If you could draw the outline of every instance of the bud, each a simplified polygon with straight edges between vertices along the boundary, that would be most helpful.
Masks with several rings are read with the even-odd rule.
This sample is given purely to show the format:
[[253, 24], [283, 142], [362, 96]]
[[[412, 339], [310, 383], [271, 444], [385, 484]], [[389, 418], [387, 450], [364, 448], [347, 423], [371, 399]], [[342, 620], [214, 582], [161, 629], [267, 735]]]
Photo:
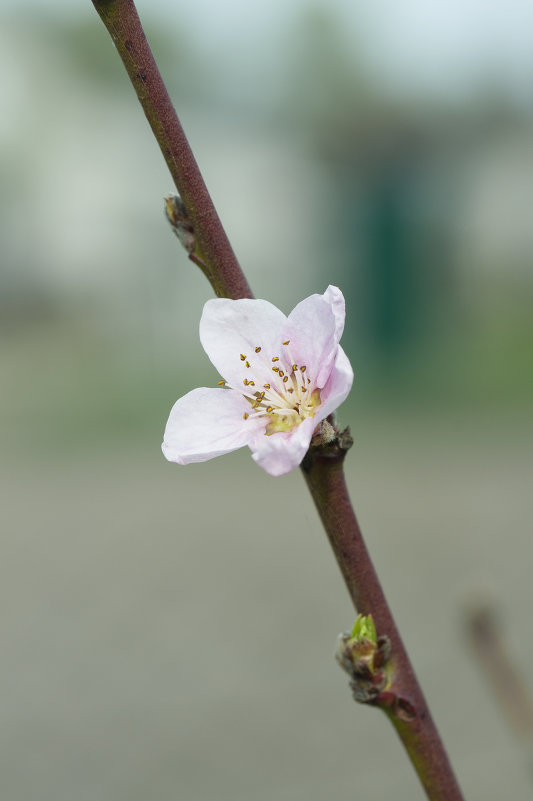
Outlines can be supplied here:
[[194, 228], [182, 199], [178, 194], [172, 194], [164, 197], [165, 205], [165, 214], [170, 225], [183, 247], [189, 254], [193, 252], [195, 248], [195, 241]]
[[374, 622], [373, 621], [372, 615], [364, 616], [366, 615], [359, 614], [354, 624], [351, 634], [351, 639], [360, 643], [367, 640], [377, 645], [377, 634]]
[[375, 672], [374, 660], [378, 649], [376, 628], [371, 615], [366, 616], [359, 614], [350, 634], [345, 633], [339, 637], [337, 652], [337, 660], [350, 675], [355, 674], [361, 676], [368, 675], [373, 676]]
[[340, 666], [347, 672], [351, 679], [350, 683], [355, 699], [361, 702], [375, 702], [377, 697], [389, 684], [389, 678], [390, 667], [388, 663], [390, 652], [390, 643], [388, 637], [384, 636], [378, 637], [375, 625], [371, 615], [366, 616], [359, 614], [351, 631], [339, 635], [335, 656]]

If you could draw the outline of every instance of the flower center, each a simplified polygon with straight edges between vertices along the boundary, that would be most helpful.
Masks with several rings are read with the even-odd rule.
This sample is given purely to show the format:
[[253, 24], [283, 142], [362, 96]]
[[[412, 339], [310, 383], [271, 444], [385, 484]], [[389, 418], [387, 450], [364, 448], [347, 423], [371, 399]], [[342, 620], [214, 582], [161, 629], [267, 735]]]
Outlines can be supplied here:
[[[313, 417], [320, 404], [320, 389], [315, 387], [313, 377], [308, 374], [306, 365], [297, 365], [289, 352], [290, 340], [284, 340], [278, 354], [264, 354], [261, 346], [256, 346], [252, 355], [238, 354], [244, 370], [242, 387], [232, 387], [243, 394], [251, 405], [251, 410], [243, 415], [245, 420], [260, 417], [268, 418], [265, 434], [269, 435], [279, 432], [288, 432], [308, 418]], [[222, 380], [220, 385], [227, 385]]]

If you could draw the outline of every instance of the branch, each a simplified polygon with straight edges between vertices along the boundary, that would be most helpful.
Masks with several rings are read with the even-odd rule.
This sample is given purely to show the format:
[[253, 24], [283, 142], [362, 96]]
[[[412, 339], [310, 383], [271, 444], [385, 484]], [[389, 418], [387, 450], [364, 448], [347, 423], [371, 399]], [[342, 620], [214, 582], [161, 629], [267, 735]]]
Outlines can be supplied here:
[[477, 602], [468, 609], [466, 623], [469, 636], [480, 666], [487, 677], [506, 717], [516, 734], [524, 740], [531, 740], [533, 733], [533, 701], [522, 676], [517, 669], [509, 648], [504, 641], [505, 623], [498, 620], [495, 605], [489, 600]]
[[[328, 444], [311, 447], [302, 465], [303, 472], [357, 611], [372, 614], [379, 634], [390, 641], [390, 658], [393, 671], [392, 683], [376, 697], [376, 705], [381, 706], [391, 720], [404, 744], [430, 801], [463, 801], [443, 746], [424, 699], [365, 546], [345, 485], [342, 462], [349, 442], [345, 432]], [[132, 0], [91, 0], [113, 39], [160, 147], [180, 195], [180, 199], [167, 198], [167, 216], [192, 260], [201, 267], [218, 296], [236, 299], [253, 296], [240, 268], [215, 210], [149, 47]]]
[[233, 298], [254, 297], [238, 262], [218, 216], [180, 122], [177, 116], [149, 46], [136, 10], [133, 0], [92, 0], [96, 9], [113, 40], [148, 120], [188, 214], [194, 231], [196, 248], [190, 257], [201, 268], [211, 284], [217, 296]]
[[434, 723], [366, 547], [349, 496], [344, 477], [343, 464], [347, 448], [352, 442], [345, 431], [328, 445], [318, 448], [311, 448], [302, 464], [302, 470], [356, 610], [363, 615], [372, 615], [378, 633], [390, 640], [391, 684], [372, 702], [384, 710], [397, 730], [429, 799], [433, 801], [462, 801], [462, 795], [438, 732]]

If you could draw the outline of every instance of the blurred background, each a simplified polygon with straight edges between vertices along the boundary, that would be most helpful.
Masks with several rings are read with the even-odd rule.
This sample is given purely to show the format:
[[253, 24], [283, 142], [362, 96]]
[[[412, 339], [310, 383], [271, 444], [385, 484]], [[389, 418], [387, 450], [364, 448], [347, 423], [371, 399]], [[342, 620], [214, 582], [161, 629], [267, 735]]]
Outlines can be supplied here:
[[[337, 633], [352, 626], [354, 613], [299, 473], [275, 481], [251, 463], [248, 451], [185, 469], [165, 462], [159, 448], [168, 412], [178, 395], [218, 379], [198, 341], [197, 326], [210, 286], [181, 250], [163, 217], [163, 196], [174, 187], [111, 42], [91, 3], [3, 1], [0, 14], [4, 77], [0, 90], [0, 482], [1, 504], [0, 615], [0, 763], [4, 796], [12, 801], [157, 801], [378, 800], [421, 801], [424, 796], [389, 724], [375, 711], [355, 705], [332, 656]], [[343, 343], [356, 371], [354, 390], [338, 415], [355, 436], [346, 471], [363, 531], [468, 800], [520, 801], [532, 795], [528, 745], [513, 735], [474, 657], [464, 628], [468, 604], [487, 597], [499, 610], [506, 644], [522, 675], [533, 660], [531, 629], [531, 537], [533, 281], [533, 7], [526, 0], [351, 3], [270, 0], [184, 3], [139, 1], [147, 34], [223, 222], [256, 295], [288, 311], [302, 298], [336, 283], [347, 297], [347, 324]]]

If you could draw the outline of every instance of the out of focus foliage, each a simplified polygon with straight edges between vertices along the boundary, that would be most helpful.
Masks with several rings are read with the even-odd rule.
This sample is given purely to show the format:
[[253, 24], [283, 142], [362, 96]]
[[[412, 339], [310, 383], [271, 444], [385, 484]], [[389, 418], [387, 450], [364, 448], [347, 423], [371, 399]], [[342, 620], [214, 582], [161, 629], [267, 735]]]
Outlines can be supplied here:
[[[532, 272], [533, 132], [531, 109], [486, 82], [468, 96], [460, 86], [455, 97], [412, 93], [381, 78], [372, 58], [372, 40], [363, 29], [349, 32], [335, 10], [322, 6], [296, 11], [279, 32], [274, 59], [258, 51], [248, 71], [237, 67], [244, 51], [211, 52], [201, 34], [146, 19], [148, 35], [230, 237], [257, 294], [288, 310], [302, 297], [333, 282], [343, 288], [349, 308], [344, 343], [358, 373], [353, 397], [393, 406], [403, 403], [418, 409], [464, 407], [480, 410], [527, 407], [533, 395], [533, 376], [528, 366], [533, 339]], [[10, 70], [0, 125], [0, 234], [3, 252], [0, 273], [0, 323], [7, 391], [1, 401], [11, 437], [70, 439], [68, 423], [92, 439], [100, 432], [140, 432], [151, 418], [159, 427], [170, 398], [201, 381], [215, 380], [195, 336], [201, 307], [211, 290], [166, 229], [161, 210], [170, 180], [109, 37], [94, 14], [25, 14], [18, 9], [5, 17], [0, 39]], [[37, 386], [41, 404], [32, 415]]]

